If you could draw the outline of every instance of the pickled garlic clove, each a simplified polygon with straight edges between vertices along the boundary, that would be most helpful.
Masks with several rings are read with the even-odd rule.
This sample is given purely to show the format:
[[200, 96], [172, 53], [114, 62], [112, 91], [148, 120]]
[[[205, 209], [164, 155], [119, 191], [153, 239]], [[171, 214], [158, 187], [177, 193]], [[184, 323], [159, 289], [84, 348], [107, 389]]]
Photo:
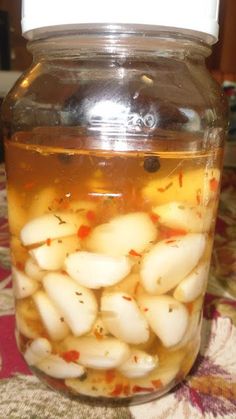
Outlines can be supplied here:
[[105, 325], [111, 334], [124, 342], [137, 345], [148, 341], [150, 333], [148, 324], [144, 316], [141, 312], [135, 300], [128, 294], [120, 292], [114, 293], [104, 293], [101, 299], [101, 308], [102, 318]]
[[123, 215], [114, 218], [108, 223], [96, 226], [86, 241], [86, 245], [88, 250], [109, 255], [116, 256], [128, 255], [131, 250], [140, 253], [144, 251], [157, 236], [157, 229], [147, 214], [140, 212]]
[[130, 355], [130, 351], [129, 347], [126, 343], [122, 342], [117, 339], [113, 338], [105, 338], [101, 340], [90, 336], [78, 338], [72, 337], [67, 337], [63, 343], [63, 344], [67, 351], [70, 350], [74, 350], [78, 351], [80, 355], [79, 362], [86, 367], [90, 368], [99, 369], [107, 369], [116, 368], [122, 364], [128, 359]]
[[39, 285], [37, 281], [29, 277], [24, 273], [14, 267], [12, 267], [13, 286], [14, 294], [17, 299], [22, 299], [31, 296], [38, 289]]
[[47, 272], [39, 267], [39, 266], [33, 258], [29, 257], [26, 262], [25, 265], [25, 272], [28, 276], [37, 281], [41, 281]]
[[173, 201], [173, 197], [178, 197], [179, 201], [193, 205], [198, 205], [200, 204], [206, 206], [210, 201], [216, 197], [217, 190], [213, 190], [212, 184], [214, 179], [218, 184], [220, 179], [220, 173], [219, 169], [207, 169], [203, 166], [202, 168], [191, 170], [178, 170], [178, 168], [168, 176], [163, 175], [163, 177], [158, 179], [152, 180], [143, 188], [142, 193], [143, 199], [159, 205], [166, 204]]
[[166, 204], [155, 207], [151, 211], [158, 216], [158, 222], [162, 225], [176, 230], [181, 229], [187, 232], [196, 233], [207, 232], [210, 228], [213, 217], [212, 210], [201, 206], [193, 206], [186, 204], [182, 202], [174, 202], [176, 201]]
[[85, 222], [84, 217], [75, 214], [64, 212], [57, 212], [55, 213], [45, 214], [37, 218], [33, 219], [26, 224], [25, 224], [20, 233], [21, 240], [24, 245], [30, 245], [47, 241], [47, 239], [54, 239], [74, 235], [76, 235], [80, 226]]
[[209, 267], [209, 263], [202, 262], [186, 277], [179, 284], [176, 288], [173, 295], [178, 301], [186, 303], [194, 300], [202, 294], [205, 290], [208, 276]]
[[80, 284], [88, 288], [92, 288], [97, 289], [115, 284], [120, 281], [129, 274], [132, 266], [130, 259], [126, 256], [114, 257], [107, 255], [85, 252], [85, 250], [70, 254], [65, 260], [65, 269], [70, 276]]
[[158, 295], [164, 294], [176, 286], [181, 281], [195, 268], [203, 254], [206, 246], [206, 237], [201, 234], [187, 234], [189, 235], [173, 237], [169, 240], [164, 240], [153, 246], [149, 252], [145, 255], [141, 264], [141, 268], [140, 272], [141, 282], [144, 288], [148, 293]]
[[52, 207], [57, 195], [55, 189], [51, 187], [46, 187], [37, 193], [33, 195], [33, 199], [29, 208], [28, 213], [30, 219], [42, 216], [43, 214], [48, 213], [50, 212], [50, 208], [52, 208]]
[[146, 295], [139, 298], [139, 304], [150, 326], [154, 332], [160, 339], [165, 347], [171, 347], [180, 343], [186, 333], [189, 322], [189, 315], [187, 310], [185, 306], [181, 303], [176, 300], [172, 297], [168, 296], [150, 296]]
[[69, 333], [69, 329], [67, 325], [64, 320], [64, 318], [44, 291], [38, 291], [33, 295], [33, 300], [38, 311], [43, 324], [48, 334], [53, 341], [59, 341], [65, 338]]
[[48, 241], [44, 244], [36, 248], [35, 248], [30, 251], [31, 256], [35, 259], [40, 268], [46, 270], [58, 270], [62, 268], [67, 254], [79, 249], [80, 245], [79, 240], [77, 236], [70, 236], [62, 238]]
[[127, 361], [126, 361], [117, 369], [126, 377], [131, 378], [135, 378], [144, 376], [148, 374], [154, 369], [158, 366], [158, 357], [156, 356], [152, 356], [145, 352], [140, 350], [134, 349], [132, 350], [131, 351], [130, 356]]
[[31, 366], [35, 365], [40, 362], [51, 354], [52, 350], [52, 347], [50, 343], [47, 339], [43, 338], [37, 338], [28, 346], [24, 354], [24, 357], [27, 363]]
[[7, 192], [8, 200], [8, 215], [9, 229], [11, 234], [17, 236], [27, 220], [27, 213], [23, 206], [23, 198], [20, 193], [18, 193], [15, 189], [9, 188]]
[[48, 295], [61, 313], [71, 330], [75, 336], [80, 336], [90, 331], [96, 319], [98, 310], [96, 299], [92, 291], [81, 286], [66, 275], [58, 273], [49, 273], [44, 277], [43, 282], [44, 287]]
[[63, 359], [57, 355], [53, 355], [53, 354], [43, 360], [36, 365], [37, 368], [49, 376], [55, 378], [61, 379], [74, 378], [82, 376], [85, 372], [85, 371], [84, 367], [76, 363], [72, 362], [67, 362]]

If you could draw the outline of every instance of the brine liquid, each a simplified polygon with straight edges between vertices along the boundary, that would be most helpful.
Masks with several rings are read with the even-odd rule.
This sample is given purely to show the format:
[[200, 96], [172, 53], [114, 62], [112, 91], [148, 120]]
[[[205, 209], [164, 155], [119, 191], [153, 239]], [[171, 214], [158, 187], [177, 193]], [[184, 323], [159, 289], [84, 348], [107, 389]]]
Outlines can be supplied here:
[[[42, 337], [50, 343], [51, 348], [47, 356], [49, 366], [52, 354], [64, 361], [62, 378], [57, 378], [61, 373], [48, 368], [48, 373], [42, 365], [46, 355], [30, 366], [44, 377], [51, 386], [76, 394], [122, 399], [138, 396], [151, 399], [154, 395], [161, 394], [183, 378], [189, 371], [197, 355], [200, 339], [201, 311], [206, 282], [200, 287], [195, 283], [191, 295], [183, 295], [177, 303], [182, 307], [188, 323], [181, 338], [176, 337], [174, 344], [165, 343], [172, 338], [164, 336], [155, 324], [155, 308], [145, 307], [142, 302], [145, 296], [174, 298], [175, 292], [180, 283], [189, 276], [195, 267], [175, 285], [163, 292], [151, 293], [141, 273], [144, 262], [149, 263], [148, 256], [160, 242], [165, 246], [178, 246], [182, 239], [188, 237], [202, 236], [206, 243], [196, 265], [202, 264], [209, 265], [218, 197], [222, 151], [217, 149], [210, 153], [148, 153], [71, 150], [26, 144], [22, 143], [6, 142], [6, 155], [12, 259], [16, 272], [16, 308], [18, 344], [23, 356], [34, 341]], [[89, 292], [93, 293], [97, 303], [97, 312], [93, 326], [84, 334], [75, 336], [79, 343], [74, 347], [66, 347], [64, 342], [68, 337], [75, 335], [62, 307], [44, 287], [44, 280], [31, 279], [38, 283], [26, 297], [20, 283], [19, 274], [29, 275], [25, 272], [27, 261], [33, 260], [36, 266], [47, 274], [56, 272], [68, 277], [63, 260], [58, 269], [40, 267], [40, 263], [48, 263], [46, 251], [45, 261], [41, 262], [32, 251], [42, 246], [49, 249], [55, 238], [45, 235], [44, 239], [24, 244], [22, 240], [22, 229], [33, 220], [38, 221], [44, 214], [53, 214], [61, 222], [60, 215], [65, 213], [83, 217], [83, 221], [74, 235], [78, 241], [78, 248], [71, 253], [84, 252], [107, 255], [102, 242], [93, 242], [93, 233], [99, 226], [127, 215], [134, 216], [141, 213], [147, 216], [156, 232], [155, 238], [140, 249], [133, 243], [131, 248], [123, 254], [130, 263], [130, 271], [126, 276], [111, 285], [91, 288], [88, 284]], [[102, 313], [101, 300], [107, 292], [128, 295], [148, 324], [148, 339], [137, 344], [123, 341], [119, 327], [115, 332]], [[104, 367], [103, 359], [97, 359], [93, 354], [87, 362], [79, 351], [80, 339], [88, 336], [94, 339], [94, 346], [111, 338], [124, 343], [131, 352], [127, 371], [122, 366], [129, 358], [114, 367]], [[34, 295], [41, 291], [45, 292], [68, 329], [63, 338], [55, 337], [47, 323], [47, 314], [41, 312], [35, 303]], [[66, 373], [66, 365], [81, 364], [85, 372], [77, 378]], [[179, 211], [187, 209], [193, 218], [194, 225], [184, 223], [185, 216], [179, 220]], [[143, 362], [153, 362], [153, 368], [141, 367], [137, 354], [145, 355]], [[121, 243], [131, 240], [127, 235], [124, 223], [123, 236], [118, 238]], [[118, 240], [111, 232], [110, 249], [115, 248]], [[175, 226], [175, 215], [170, 215], [172, 207], [178, 209]], [[178, 261], [169, 259], [168, 264], [176, 264], [178, 272]], [[127, 318], [127, 323], [132, 325], [132, 318]], [[154, 311], [150, 318], [148, 314], [149, 309]], [[177, 321], [175, 329], [180, 327]], [[65, 257], [71, 256], [69, 251]]]

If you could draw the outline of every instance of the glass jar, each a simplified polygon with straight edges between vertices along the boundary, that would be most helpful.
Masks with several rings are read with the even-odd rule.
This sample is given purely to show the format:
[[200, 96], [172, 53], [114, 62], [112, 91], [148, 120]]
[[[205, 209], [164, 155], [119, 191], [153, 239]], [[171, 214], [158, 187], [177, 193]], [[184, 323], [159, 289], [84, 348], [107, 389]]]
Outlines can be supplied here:
[[218, 200], [226, 122], [226, 105], [220, 89], [205, 68], [205, 59], [210, 53], [209, 39], [201, 33], [135, 25], [121, 25], [115, 29], [107, 25], [96, 25], [92, 28], [85, 26], [53, 31], [43, 30], [28, 44], [34, 58], [31, 67], [21, 78], [6, 99], [4, 107], [5, 141], [13, 279], [16, 302], [16, 326], [18, 347], [30, 368], [50, 386], [61, 391], [89, 399], [135, 403], [151, 400], [163, 394], [183, 379], [192, 367], [199, 350], [203, 299], [208, 275]]

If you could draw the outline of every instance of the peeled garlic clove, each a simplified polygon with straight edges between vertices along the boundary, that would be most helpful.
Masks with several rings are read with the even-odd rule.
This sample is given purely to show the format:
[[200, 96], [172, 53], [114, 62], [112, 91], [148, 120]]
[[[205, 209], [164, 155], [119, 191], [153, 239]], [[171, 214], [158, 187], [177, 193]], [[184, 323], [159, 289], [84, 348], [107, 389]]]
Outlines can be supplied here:
[[24, 245], [30, 245], [47, 241], [47, 239], [54, 239], [74, 235], [76, 235], [79, 228], [84, 222], [84, 218], [76, 214], [69, 213], [65, 212], [58, 212], [56, 213], [45, 214], [30, 221], [23, 227], [20, 234], [21, 240]]
[[107, 255], [85, 252], [84, 250], [79, 252], [73, 253], [68, 256], [65, 261], [65, 269], [70, 276], [80, 284], [88, 288], [93, 288], [95, 289], [112, 285], [120, 281], [128, 275], [132, 267], [130, 259], [126, 256], [114, 257]]
[[53, 341], [59, 341], [65, 338], [69, 333], [69, 329], [63, 318], [61, 314], [47, 295], [44, 291], [38, 291], [33, 295], [33, 300], [41, 318], [43, 324], [48, 334]]
[[86, 245], [88, 250], [109, 255], [116, 256], [128, 255], [131, 250], [134, 250], [139, 253], [143, 252], [157, 236], [157, 230], [150, 218], [147, 214], [140, 212], [123, 215], [112, 219], [109, 223], [100, 225], [94, 228], [94, 229], [86, 241]]
[[182, 202], [171, 202], [166, 204], [158, 206], [152, 209], [152, 212], [158, 216], [158, 222], [163, 225], [170, 228], [177, 229], [181, 229], [193, 233], [199, 233], [207, 231], [210, 227], [211, 221], [213, 217], [212, 211], [208, 209], [201, 206], [193, 206], [186, 204]]
[[28, 346], [24, 354], [24, 357], [29, 366], [30, 365], [35, 365], [40, 362], [51, 354], [52, 350], [52, 347], [50, 343], [47, 339], [43, 338], [37, 338]]
[[151, 294], [161, 295], [167, 292], [173, 288], [181, 281], [195, 268], [203, 254], [206, 246], [206, 239], [204, 235], [200, 234], [189, 234], [185, 236], [174, 237], [170, 240], [164, 240], [153, 246], [149, 252], [145, 255], [141, 264], [141, 268], [140, 272], [141, 282], [146, 291]]
[[114, 293], [106, 293], [102, 296], [101, 303], [101, 311], [103, 320], [110, 333], [119, 339], [127, 343], [134, 344], [140, 344], [148, 341], [149, 337], [149, 327], [144, 315], [140, 311], [138, 306], [134, 299], [128, 294], [120, 292]]
[[29, 277], [24, 273], [20, 271], [16, 268], [12, 266], [12, 270], [13, 284], [14, 294], [17, 299], [22, 299], [32, 295], [38, 288], [38, 282], [33, 279]]
[[186, 332], [188, 326], [189, 320], [189, 315], [187, 310], [185, 306], [181, 303], [176, 300], [172, 297], [168, 296], [147, 296], [140, 297], [139, 302], [141, 309], [145, 316], [150, 326], [154, 332], [160, 339], [165, 347], [171, 347], [178, 344], [183, 338]]
[[48, 270], [58, 270], [62, 268], [65, 259], [67, 254], [75, 251], [80, 248], [79, 238], [75, 236], [71, 236], [69, 237], [65, 237], [60, 239], [56, 239], [51, 241], [31, 250], [30, 253], [32, 257], [36, 260], [41, 269]]
[[40, 216], [46, 213], [49, 213], [51, 206], [52, 208], [53, 202], [56, 198], [56, 192], [54, 188], [50, 187], [46, 187], [39, 192], [35, 194], [34, 193], [33, 199], [28, 212], [29, 218], [35, 218]]
[[130, 352], [129, 346], [125, 343], [118, 340], [114, 338], [105, 338], [101, 340], [90, 336], [78, 338], [72, 337], [67, 337], [63, 344], [66, 350], [74, 350], [78, 351], [80, 355], [79, 362], [86, 367], [90, 368], [101, 369], [105, 369], [116, 368], [123, 363], [129, 358]]
[[48, 295], [61, 313], [70, 328], [75, 336], [80, 336], [90, 331], [96, 319], [98, 308], [96, 299], [92, 291], [81, 286], [64, 274], [56, 273], [49, 273], [44, 277], [43, 282], [44, 287]]
[[39, 266], [32, 257], [28, 258], [25, 264], [25, 271], [26, 275], [27, 275], [33, 279], [39, 281], [41, 281], [44, 276], [47, 272], [39, 267]]
[[190, 302], [194, 300], [203, 293], [206, 287], [207, 279], [208, 278], [209, 264], [204, 262], [202, 262], [186, 277], [179, 284], [176, 288], [173, 295], [177, 300], [185, 303]]
[[144, 376], [148, 374], [155, 368], [158, 366], [158, 357], [156, 356], [152, 356], [145, 352], [140, 350], [132, 349], [134, 350], [131, 350], [130, 356], [127, 361], [126, 361], [118, 368], [121, 373], [126, 377], [131, 378], [135, 378]]
[[68, 363], [61, 358], [57, 355], [53, 355], [53, 354], [43, 360], [36, 365], [37, 368], [49, 376], [55, 378], [61, 379], [74, 378], [82, 376], [85, 372], [85, 371], [84, 367], [73, 362]]

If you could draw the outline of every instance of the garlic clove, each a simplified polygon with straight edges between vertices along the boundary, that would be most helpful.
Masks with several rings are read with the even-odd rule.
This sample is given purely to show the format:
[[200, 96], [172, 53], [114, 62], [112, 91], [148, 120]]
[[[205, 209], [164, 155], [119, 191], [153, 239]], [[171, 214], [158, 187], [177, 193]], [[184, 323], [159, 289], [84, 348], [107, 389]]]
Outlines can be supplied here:
[[48, 270], [58, 270], [62, 268], [67, 254], [75, 251], [80, 248], [79, 240], [77, 236], [71, 236], [53, 240], [31, 250], [30, 253], [41, 269]]
[[135, 300], [128, 294], [120, 292], [114, 293], [104, 293], [101, 300], [101, 308], [102, 318], [105, 325], [111, 334], [124, 342], [137, 345], [148, 341], [149, 337], [149, 327], [144, 315], [141, 312]]
[[38, 289], [39, 285], [37, 281], [29, 277], [23, 272], [14, 267], [12, 267], [13, 286], [14, 294], [17, 299], [22, 299], [32, 295]]
[[69, 254], [65, 261], [65, 269], [70, 276], [80, 284], [88, 288], [93, 288], [95, 289], [103, 287], [110, 286], [119, 282], [128, 275], [132, 267], [130, 259], [126, 256], [114, 257], [107, 255], [87, 252], [83, 251]]
[[52, 347], [50, 343], [47, 339], [43, 338], [40, 337], [32, 341], [32, 342], [27, 348], [24, 354], [24, 357], [28, 365], [33, 366], [40, 362], [51, 354], [52, 350]]
[[65, 338], [69, 333], [69, 329], [63, 317], [50, 299], [44, 291], [38, 291], [33, 295], [33, 300], [38, 311], [43, 324], [48, 334], [53, 341], [59, 341]]
[[81, 286], [66, 275], [54, 272], [56, 273], [49, 273], [44, 277], [43, 282], [44, 287], [49, 297], [61, 313], [71, 330], [75, 336], [80, 336], [90, 331], [96, 319], [98, 310], [96, 298], [91, 290]]
[[85, 221], [83, 217], [76, 214], [64, 212], [57, 212], [55, 213], [45, 214], [39, 217], [33, 219], [26, 224], [25, 224], [20, 233], [20, 237], [23, 244], [27, 246], [47, 241], [47, 239], [54, 239], [73, 235], [77, 234], [79, 228]]
[[156, 356], [149, 355], [149, 354], [143, 351], [135, 349], [133, 349], [132, 351], [131, 349], [130, 357], [117, 369], [126, 377], [131, 378], [135, 378], [144, 376], [148, 374], [158, 366], [158, 357]]
[[189, 315], [187, 310], [185, 306], [170, 296], [151, 296], [148, 295], [140, 297], [139, 302], [140, 307], [146, 318], [151, 328], [156, 334], [159, 338], [165, 347], [169, 348], [180, 343], [184, 336], [187, 330], [189, 323]]
[[41, 268], [40, 267], [33, 258], [29, 257], [26, 262], [25, 265], [25, 271], [26, 275], [37, 281], [41, 281], [44, 276], [47, 272]]
[[151, 242], [155, 240], [157, 236], [157, 230], [150, 218], [146, 213], [138, 212], [124, 215], [113, 218], [109, 223], [103, 224], [96, 227], [94, 229], [86, 241], [87, 249], [93, 252], [101, 253], [113, 256], [123, 256], [128, 255], [131, 250], [141, 253], [149, 246]]
[[204, 252], [206, 245], [206, 237], [201, 234], [190, 234], [183, 236], [177, 236], [170, 239], [161, 241], [152, 247], [150, 251], [143, 258], [140, 271], [141, 283], [146, 291], [151, 294], [160, 295], [165, 293], [172, 289], [179, 283], [196, 267]]
[[76, 363], [72, 362], [69, 363], [57, 355], [52, 354], [48, 357], [37, 363], [36, 367], [43, 372], [49, 376], [54, 378], [63, 379], [74, 378], [82, 376], [85, 372], [85, 371], [84, 367]]
[[79, 362], [86, 367], [90, 368], [99, 369], [105, 369], [116, 368], [123, 363], [129, 358], [130, 352], [129, 346], [125, 343], [118, 340], [114, 338], [105, 338], [101, 340], [90, 336], [78, 338], [72, 337], [67, 337], [63, 343], [67, 351], [68, 350], [74, 350], [78, 351], [80, 355]]
[[209, 268], [209, 264], [204, 262], [200, 262], [195, 268], [192, 272], [179, 283], [174, 292], [173, 295], [178, 301], [185, 303], [193, 301], [203, 293], [206, 287], [207, 283]]

